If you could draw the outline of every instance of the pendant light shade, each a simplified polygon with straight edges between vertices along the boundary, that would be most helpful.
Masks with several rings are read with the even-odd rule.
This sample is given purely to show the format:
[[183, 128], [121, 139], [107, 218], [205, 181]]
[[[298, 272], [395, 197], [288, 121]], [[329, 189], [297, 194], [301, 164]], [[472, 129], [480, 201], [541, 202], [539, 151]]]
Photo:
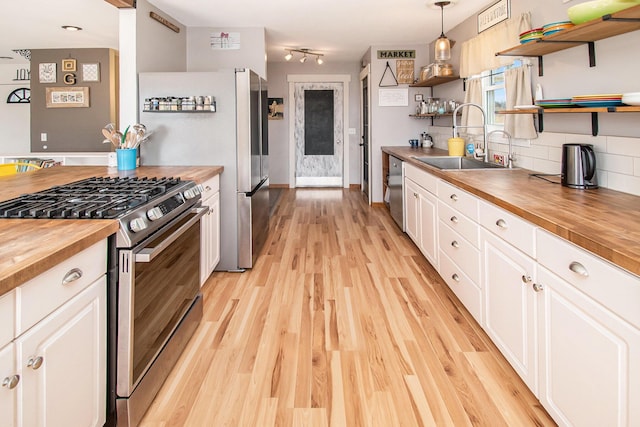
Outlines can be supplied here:
[[441, 33], [440, 37], [436, 40], [435, 45], [435, 60], [440, 61], [448, 61], [451, 57], [451, 47], [449, 39], [444, 35], [444, 19], [443, 8], [451, 3], [450, 1], [441, 1], [433, 3], [441, 8]]

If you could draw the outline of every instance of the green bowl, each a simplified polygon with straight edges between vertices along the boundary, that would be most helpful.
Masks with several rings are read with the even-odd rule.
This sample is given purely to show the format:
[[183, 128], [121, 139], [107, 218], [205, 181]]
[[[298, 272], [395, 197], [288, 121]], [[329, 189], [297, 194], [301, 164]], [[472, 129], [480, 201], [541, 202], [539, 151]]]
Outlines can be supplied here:
[[630, 7], [640, 4], [640, 0], [596, 0], [578, 4], [567, 9], [568, 16], [572, 23], [576, 24], [581, 24], [601, 17], [607, 14], [611, 14]]

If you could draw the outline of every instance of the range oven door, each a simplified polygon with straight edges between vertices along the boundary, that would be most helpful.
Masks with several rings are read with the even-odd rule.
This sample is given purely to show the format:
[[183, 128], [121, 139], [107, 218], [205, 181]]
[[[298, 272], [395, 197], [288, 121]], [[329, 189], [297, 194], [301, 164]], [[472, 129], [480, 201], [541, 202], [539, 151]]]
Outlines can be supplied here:
[[119, 264], [117, 346], [117, 396], [126, 398], [130, 396], [136, 388], [199, 295], [200, 255], [200, 219], [207, 212], [207, 208], [199, 207], [184, 213], [158, 232], [132, 249], [121, 249], [118, 253]]

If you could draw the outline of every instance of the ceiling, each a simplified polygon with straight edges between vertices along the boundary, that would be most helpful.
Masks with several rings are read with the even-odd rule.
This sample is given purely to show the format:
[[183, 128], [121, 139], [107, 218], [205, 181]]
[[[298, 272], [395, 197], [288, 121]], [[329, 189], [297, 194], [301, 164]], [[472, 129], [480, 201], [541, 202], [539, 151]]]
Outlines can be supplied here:
[[[152, 4], [185, 26], [222, 27], [264, 27], [266, 31], [268, 61], [284, 61], [285, 48], [307, 48], [324, 53], [325, 62], [359, 61], [370, 45], [399, 45], [428, 43], [439, 37], [441, 25], [440, 9], [432, 4], [434, 0], [321, 0], [278, 0], [270, 2], [251, 0], [147, 0]], [[12, 18], [3, 21], [3, 36], [0, 40], [0, 56], [11, 56], [14, 60], [0, 59], [0, 64], [27, 61], [11, 50], [16, 49], [86, 48], [99, 47], [118, 48], [118, 9], [103, 0], [23, 0], [2, 2], [1, 11], [3, 16]], [[445, 32], [489, 4], [496, 0], [456, 0], [444, 8], [444, 24]], [[61, 25], [74, 25], [84, 28], [79, 33], [61, 30]]]

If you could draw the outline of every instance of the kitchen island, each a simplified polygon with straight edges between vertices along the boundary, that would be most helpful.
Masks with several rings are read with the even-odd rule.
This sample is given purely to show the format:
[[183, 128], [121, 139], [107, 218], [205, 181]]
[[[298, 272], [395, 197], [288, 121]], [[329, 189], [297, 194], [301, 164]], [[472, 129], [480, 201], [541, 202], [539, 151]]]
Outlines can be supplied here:
[[445, 150], [432, 148], [382, 147], [383, 154], [392, 155], [506, 210], [635, 274], [640, 276], [640, 197], [603, 188], [592, 190], [578, 190], [554, 184], [532, 176], [534, 171], [516, 168], [512, 170], [441, 170], [416, 160], [413, 156], [445, 156], [449, 153]]
[[[119, 224], [117, 219], [101, 220], [30, 219], [0, 219], [0, 296], [51, 268], [66, 259], [117, 232]], [[142, 167], [129, 171], [119, 171], [115, 168], [84, 166], [58, 166], [37, 171], [19, 174], [0, 178], [0, 200], [8, 200], [24, 194], [41, 191], [56, 185], [60, 185], [92, 177], [179, 177], [184, 180], [192, 180], [200, 183], [221, 173], [224, 169], [220, 166], [206, 167], [154, 167]]]

